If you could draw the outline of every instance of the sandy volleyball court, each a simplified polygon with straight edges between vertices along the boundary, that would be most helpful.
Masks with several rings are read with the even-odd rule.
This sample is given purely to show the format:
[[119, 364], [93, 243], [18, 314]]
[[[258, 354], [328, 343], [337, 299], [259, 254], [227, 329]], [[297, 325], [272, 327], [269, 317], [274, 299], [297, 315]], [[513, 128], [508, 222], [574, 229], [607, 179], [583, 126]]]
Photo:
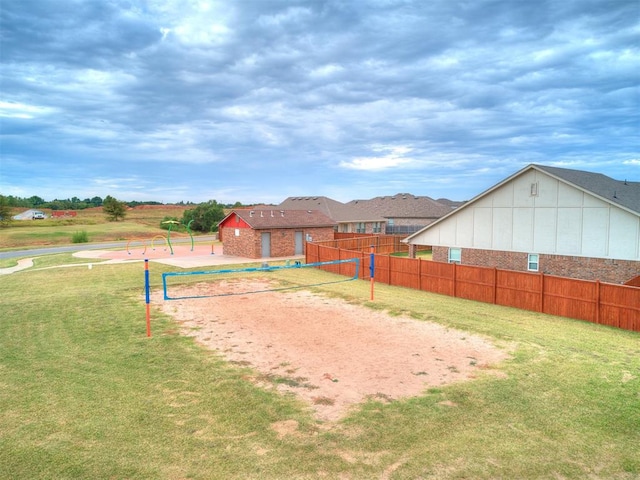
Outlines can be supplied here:
[[[420, 395], [426, 388], [465, 380], [476, 376], [480, 370], [486, 371], [507, 357], [507, 352], [499, 349], [483, 338], [435, 324], [404, 317], [395, 317], [338, 299], [321, 296], [302, 290], [231, 295], [208, 298], [163, 301], [160, 293], [153, 301], [161, 304], [163, 311], [173, 316], [180, 323], [183, 334], [195, 337], [199, 343], [218, 352], [228, 360], [252, 367], [256, 372], [253, 381], [267, 387], [294, 393], [309, 404], [318, 419], [330, 422], [340, 419], [355, 405], [371, 397], [386, 401]], [[269, 289], [267, 280], [228, 280], [215, 288], [217, 293]], [[213, 289], [210, 284], [199, 285], [172, 291], [174, 296], [210, 295]]]

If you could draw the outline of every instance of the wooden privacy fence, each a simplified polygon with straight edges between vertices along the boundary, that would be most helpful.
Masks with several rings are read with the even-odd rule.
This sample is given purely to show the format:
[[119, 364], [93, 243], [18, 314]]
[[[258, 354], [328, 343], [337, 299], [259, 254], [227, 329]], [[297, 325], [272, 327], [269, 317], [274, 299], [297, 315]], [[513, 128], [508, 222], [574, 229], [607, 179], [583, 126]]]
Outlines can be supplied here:
[[[640, 331], [640, 288], [629, 286], [552, 276], [541, 273], [521, 272], [484, 267], [461, 265], [411, 258], [374, 254], [375, 281], [391, 285], [421, 290], [461, 298], [582, 320], [633, 331]], [[319, 244], [306, 243], [306, 263], [346, 259], [361, 257], [360, 278], [370, 277], [370, 254], [363, 250], [350, 250]]]
[[384, 254], [388, 254], [396, 252], [408, 252], [408, 244], [401, 242], [403, 236], [368, 234], [338, 233], [334, 233], [334, 240], [330, 240], [316, 243], [319, 245], [359, 252], [369, 252], [371, 247], [374, 246], [377, 253]]

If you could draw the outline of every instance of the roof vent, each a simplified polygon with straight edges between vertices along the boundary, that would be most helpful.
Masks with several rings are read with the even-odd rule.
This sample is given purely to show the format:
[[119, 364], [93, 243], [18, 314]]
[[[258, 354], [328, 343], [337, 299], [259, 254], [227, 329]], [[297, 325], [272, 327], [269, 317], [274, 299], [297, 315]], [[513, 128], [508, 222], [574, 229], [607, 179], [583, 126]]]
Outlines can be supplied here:
[[260, 212], [260, 216], [261, 218], [265, 215], [262, 214], [265, 212], [261, 211]]
[[253, 218], [254, 213], [255, 213], [252, 209], [249, 213], [251, 218], [252, 216]]
[[281, 210], [280, 213], [281, 217], [284, 217], [284, 210]]

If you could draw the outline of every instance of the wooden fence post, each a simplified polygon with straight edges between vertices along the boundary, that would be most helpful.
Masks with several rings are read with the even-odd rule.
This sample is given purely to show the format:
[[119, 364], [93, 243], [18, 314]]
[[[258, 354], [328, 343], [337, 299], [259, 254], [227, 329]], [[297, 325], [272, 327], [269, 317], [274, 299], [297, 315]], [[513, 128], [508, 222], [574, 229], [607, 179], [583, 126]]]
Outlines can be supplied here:
[[545, 276], [543, 271], [541, 271], [540, 274], [540, 294], [539, 299], [540, 297], [539, 304], [539, 311], [544, 314], [544, 299], [545, 295], [544, 294], [544, 290]]
[[493, 270], [494, 270], [493, 283], [493, 304], [496, 304], [497, 300], [497, 267], [494, 267]]
[[601, 301], [600, 294], [601, 291], [600, 286], [600, 280], [598, 279], [596, 280], [595, 303], [595, 310], [596, 308], [595, 317], [595, 323], [600, 323], [600, 305]]
[[457, 268], [456, 270], [457, 263], [454, 262], [452, 265], [453, 265], [453, 297], [456, 297], [457, 289]]

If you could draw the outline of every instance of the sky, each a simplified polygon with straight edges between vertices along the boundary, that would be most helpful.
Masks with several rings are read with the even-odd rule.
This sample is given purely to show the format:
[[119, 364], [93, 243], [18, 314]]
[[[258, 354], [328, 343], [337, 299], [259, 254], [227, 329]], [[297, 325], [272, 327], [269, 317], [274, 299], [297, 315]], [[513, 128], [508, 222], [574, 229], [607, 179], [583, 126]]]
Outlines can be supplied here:
[[0, 9], [0, 194], [24, 197], [39, 196], [46, 200], [113, 196], [121, 201], [278, 203], [291, 196], [325, 196], [343, 202], [399, 193], [467, 201], [532, 163], [599, 172], [619, 180], [640, 181], [640, 0], [1, 0]]

